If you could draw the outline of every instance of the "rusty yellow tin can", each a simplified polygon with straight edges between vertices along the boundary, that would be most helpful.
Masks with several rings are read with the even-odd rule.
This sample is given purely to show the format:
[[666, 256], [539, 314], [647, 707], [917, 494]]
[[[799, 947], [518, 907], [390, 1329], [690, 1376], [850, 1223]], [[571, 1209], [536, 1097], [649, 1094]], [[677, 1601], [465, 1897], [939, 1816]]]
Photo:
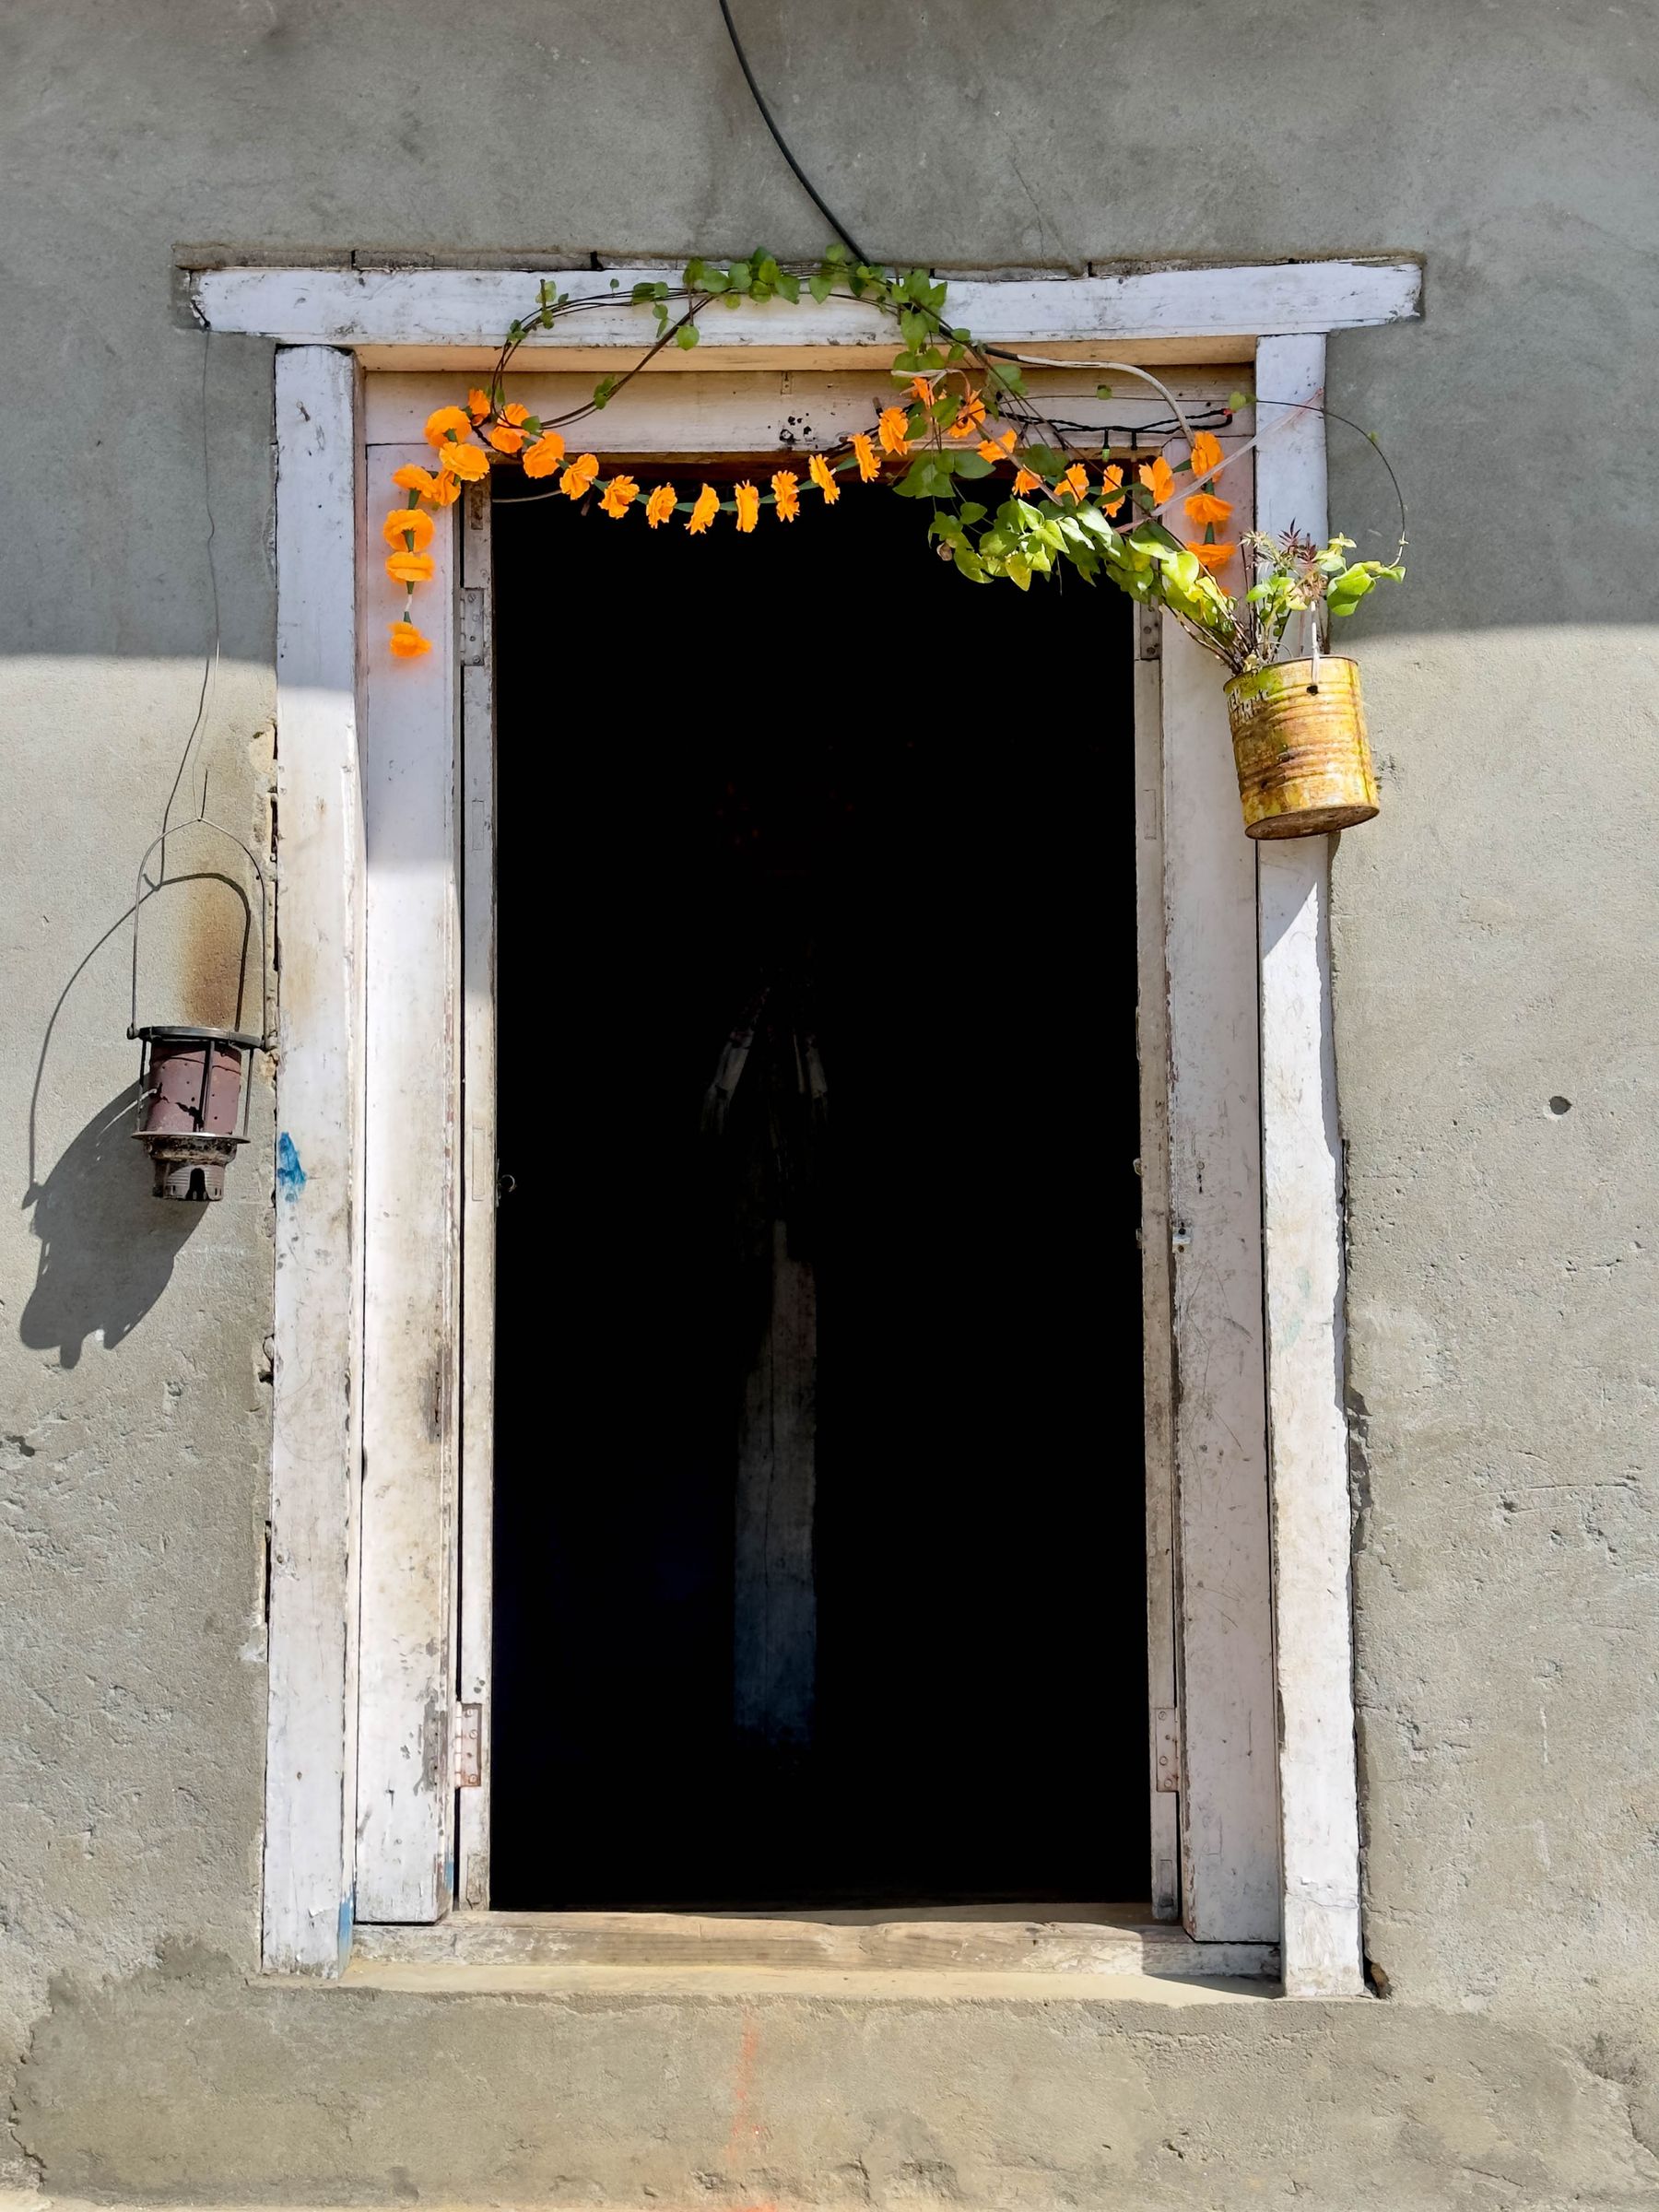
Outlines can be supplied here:
[[1317, 663], [1303, 660], [1277, 664], [1233, 677], [1225, 685], [1246, 832], [1252, 839], [1278, 839], [1318, 834], [1368, 821], [1379, 812], [1377, 783], [1367, 738], [1357, 664], [1340, 656], [1322, 656]]

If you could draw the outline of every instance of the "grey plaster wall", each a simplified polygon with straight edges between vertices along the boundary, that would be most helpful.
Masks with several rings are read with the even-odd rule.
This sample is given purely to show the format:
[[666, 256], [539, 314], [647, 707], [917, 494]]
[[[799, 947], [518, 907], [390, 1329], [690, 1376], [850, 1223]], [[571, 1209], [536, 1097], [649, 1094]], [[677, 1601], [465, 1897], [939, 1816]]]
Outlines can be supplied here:
[[[759, 66], [829, 196], [882, 257], [971, 265], [1421, 249], [1429, 264], [1425, 322], [1334, 346], [1332, 403], [1382, 435], [1414, 500], [1411, 583], [1355, 623], [1388, 782], [1387, 813], [1338, 855], [1339, 1042], [1353, 1193], [1352, 1329], [1368, 1944], [1387, 2001], [1332, 2011], [1254, 2006], [1171, 2025], [1137, 2008], [985, 2000], [962, 2012], [785, 2010], [773, 2148], [729, 2159], [731, 2025], [691, 2000], [673, 2018], [456, 1998], [253, 1991], [262, 1782], [269, 1113], [223, 1207], [181, 1218], [154, 1206], [113, 1117], [130, 1080], [122, 933], [137, 850], [158, 826], [194, 710], [216, 573], [223, 652], [203, 748], [214, 811], [246, 832], [262, 823], [272, 704], [268, 347], [194, 335], [171, 298], [179, 242], [221, 240], [238, 257], [387, 251], [456, 259], [821, 245], [823, 227], [760, 133], [708, 0], [337, 7], [322, 0], [64, 0], [8, 10], [0, 101], [4, 712], [8, 827], [0, 1253], [0, 2082], [16, 2077], [10, 2156], [49, 2187], [350, 2199], [401, 2193], [734, 2202], [762, 2187], [823, 2201], [1385, 2205], [1653, 2202], [1656, 1771], [1653, 1500], [1654, 674], [1648, 390], [1656, 339], [1659, 27], [1651, 0], [1371, 6], [1291, 15], [1261, 0], [1037, 0], [1019, 12], [969, 0], [738, 0]], [[224, 988], [199, 912], [146, 969], [200, 1009]], [[1333, 510], [1359, 536], [1388, 526], [1374, 462], [1335, 434]], [[460, 2081], [495, 2124], [430, 2124]]]

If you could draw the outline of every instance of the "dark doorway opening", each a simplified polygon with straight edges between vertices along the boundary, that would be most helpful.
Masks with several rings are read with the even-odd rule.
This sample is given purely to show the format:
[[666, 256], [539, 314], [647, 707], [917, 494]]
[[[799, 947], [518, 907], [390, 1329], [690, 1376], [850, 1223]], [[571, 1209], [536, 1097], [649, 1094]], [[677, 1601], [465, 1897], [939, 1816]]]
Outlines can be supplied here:
[[[491, 1902], [499, 1909], [789, 1908], [1138, 1900], [1147, 1889], [1147, 1688], [1129, 602], [1104, 589], [976, 587], [929, 556], [918, 508], [874, 486], [742, 538], [724, 516], [707, 537], [587, 514], [507, 480], [495, 507], [500, 1168], [513, 1182], [499, 1210]], [[683, 493], [713, 470], [675, 469]]]

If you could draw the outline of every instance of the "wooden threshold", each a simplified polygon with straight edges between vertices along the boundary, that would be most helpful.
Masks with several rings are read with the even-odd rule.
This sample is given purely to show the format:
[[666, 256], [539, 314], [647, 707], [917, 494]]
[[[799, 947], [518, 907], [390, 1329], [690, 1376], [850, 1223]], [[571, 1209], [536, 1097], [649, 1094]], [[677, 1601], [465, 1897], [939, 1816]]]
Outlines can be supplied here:
[[354, 1932], [353, 1962], [512, 1969], [544, 1966], [679, 1969], [704, 1967], [822, 1971], [966, 1971], [1271, 1980], [1278, 1975], [1278, 1947], [1262, 1943], [1194, 1941], [1181, 1927], [1151, 1921], [1144, 1905], [1014, 1905], [829, 1912], [784, 1916], [660, 1912], [459, 1912], [430, 1925], [358, 1924]]

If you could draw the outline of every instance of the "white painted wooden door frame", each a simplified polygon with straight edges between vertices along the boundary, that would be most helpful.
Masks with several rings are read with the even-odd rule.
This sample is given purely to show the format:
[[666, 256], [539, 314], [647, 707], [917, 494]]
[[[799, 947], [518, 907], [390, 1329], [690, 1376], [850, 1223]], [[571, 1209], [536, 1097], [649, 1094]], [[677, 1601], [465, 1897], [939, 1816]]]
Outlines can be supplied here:
[[[336, 1971], [356, 1909], [418, 1920], [443, 1911], [451, 1895], [457, 1303], [455, 1208], [476, 1224], [479, 1177], [462, 1171], [459, 986], [480, 988], [488, 945], [461, 938], [459, 826], [477, 794], [412, 776], [398, 736], [381, 744], [382, 607], [361, 464], [361, 367], [454, 368], [483, 359], [539, 280], [505, 272], [287, 270], [207, 270], [193, 281], [196, 312], [212, 328], [276, 337], [281, 1018], [270, 1707], [264, 1904], [265, 1959], [273, 1971]], [[1158, 857], [1167, 995], [1148, 1012], [1143, 900], [1143, 1057], [1167, 1056], [1167, 1171], [1154, 1108], [1147, 1218], [1168, 1245], [1147, 1259], [1148, 1298], [1169, 1297], [1173, 1371], [1148, 1374], [1148, 1451], [1173, 1465], [1173, 1509], [1162, 1531], [1179, 1654], [1182, 1894], [1189, 1930], [1201, 1940], [1281, 1940], [1288, 1993], [1345, 1995], [1360, 1989], [1346, 1442], [1342, 1400], [1340, 1173], [1330, 1013], [1327, 841], [1253, 849], [1240, 833], [1216, 671], [1170, 629], [1137, 677], [1141, 857]], [[1255, 388], [1276, 402], [1312, 397], [1323, 387], [1324, 333], [1415, 313], [1419, 273], [1408, 264], [1347, 262], [952, 287], [952, 319], [1056, 356], [1255, 360]], [[871, 312], [839, 301], [800, 312], [745, 304], [695, 364], [701, 375], [758, 368], [879, 368], [890, 333]], [[1255, 454], [1257, 520], [1324, 529], [1324, 430], [1318, 416], [1287, 413]], [[604, 303], [580, 321], [581, 348], [538, 338], [547, 367], [580, 368], [640, 340], [628, 269], [559, 280]], [[406, 960], [382, 979], [375, 949], [408, 936], [443, 980], [412, 1010], [443, 1043], [436, 1069], [409, 1051], [382, 983], [414, 983]], [[463, 677], [457, 618], [418, 688], [453, 718]], [[392, 1124], [427, 1184], [390, 1189], [374, 1132]], [[424, 708], [405, 698], [395, 719], [411, 745]], [[377, 1351], [400, 1328], [409, 1339], [388, 1370]]]

